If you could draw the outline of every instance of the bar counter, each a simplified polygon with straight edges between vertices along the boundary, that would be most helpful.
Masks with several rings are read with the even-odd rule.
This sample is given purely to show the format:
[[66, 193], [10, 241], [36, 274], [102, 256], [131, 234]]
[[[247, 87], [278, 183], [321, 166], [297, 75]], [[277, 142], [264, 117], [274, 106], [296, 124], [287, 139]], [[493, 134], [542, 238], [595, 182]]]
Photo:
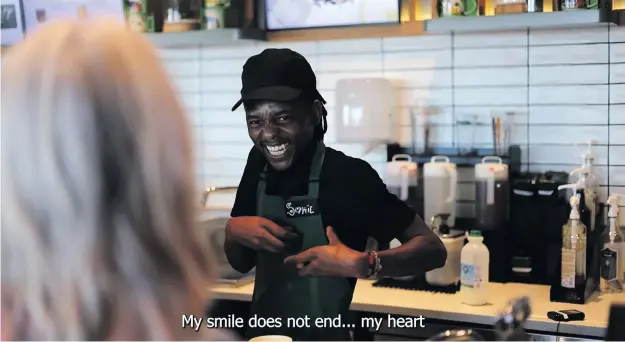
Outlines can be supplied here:
[[[359, 280], [355, 289], [350, 310], [369, 313], [425, 317], [424, 326], [431, 319], [487, 325], [493, 325], [499, 312], [509, 300], [523, 296], [530, 296], [532, 313], [526, 324], [526, 330], [544, 333], [570, 334], [593, 339], [604, 339], [610, 307], [611, 303], [625, 303], [625, 293], [613, 294], [595, 294], [587, 304], [581, 305], [549, 302], [549, 286], [514, 283], [489, 283], [489, 304], [482, 306], [469, 306], [461, 303], [459, 294], [446, 294], [378, 287], [374, 287], [372, 280]], [[239, 301], [251, 301], [254, 285], [250, 284], [238, 287], [218, 285], [211, 288], [212, 299]], [[547, 312], [561, 309], [576, 309], [585, 313], [586, 319], [582, 321], [558, 323], [547, 318]]]

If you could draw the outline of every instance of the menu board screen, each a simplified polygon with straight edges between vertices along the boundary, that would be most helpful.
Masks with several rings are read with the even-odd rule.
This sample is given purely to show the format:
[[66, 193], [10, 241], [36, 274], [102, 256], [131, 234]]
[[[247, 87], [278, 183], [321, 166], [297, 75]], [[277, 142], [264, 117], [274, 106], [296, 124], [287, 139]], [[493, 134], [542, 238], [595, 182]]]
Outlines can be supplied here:
[[390, 23], [399, 23], [400, 15], [400, 0], [266, 0], [267, 29], [272, 30], [330, 27]]
[[7, 46], [15, 44], [21, 41], [24, 36], [24, 29], [22, 19], [22, 12], [21, 5], [19, 0], [2, 0], [0, 4], [1, 14], [1, 46]]
[[31, 32], [41, 25], [51, 20], [64, 18], [73, 19], [83, 19], [95, 17], [111, 17], [119, 19], [122, 23], [124, 20], [124, 14], [123, 1], [119, 0], [23, 0], [23, 5], [26, 33]]

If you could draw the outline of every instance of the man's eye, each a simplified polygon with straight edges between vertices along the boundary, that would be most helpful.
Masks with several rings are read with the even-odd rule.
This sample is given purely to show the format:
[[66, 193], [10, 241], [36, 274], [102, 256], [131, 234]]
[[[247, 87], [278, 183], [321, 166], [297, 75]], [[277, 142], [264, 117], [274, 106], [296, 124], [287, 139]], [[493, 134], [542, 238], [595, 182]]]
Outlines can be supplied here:
[[286, 116], [280, 116], [282, 117], [278, 117], [277, 120], [280, 122], [285, 122], [290, 120], [290, 117]]
[[260, 124], [260, 120], [251, 120], [247, 122], [249, 123], [247, 124], [252, 125], [256, 125]]

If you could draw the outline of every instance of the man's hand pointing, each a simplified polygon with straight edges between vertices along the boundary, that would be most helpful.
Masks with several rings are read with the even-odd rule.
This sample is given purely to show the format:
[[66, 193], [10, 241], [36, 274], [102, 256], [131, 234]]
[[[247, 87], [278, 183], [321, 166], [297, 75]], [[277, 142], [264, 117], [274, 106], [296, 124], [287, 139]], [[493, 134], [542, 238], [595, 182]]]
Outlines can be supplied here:
[[301, 276], [329, 276], [351, 278], [364, 278], [368, 270], [367, 257], [366, 253], [356, 251], [351, 249], [342, 243], [334, 231], [332, 227], [326, 227], [326, 234], [329, 241], [329, 245], [315, 247], [286, 258], [283, 262], [297, 265], [298, 271]]

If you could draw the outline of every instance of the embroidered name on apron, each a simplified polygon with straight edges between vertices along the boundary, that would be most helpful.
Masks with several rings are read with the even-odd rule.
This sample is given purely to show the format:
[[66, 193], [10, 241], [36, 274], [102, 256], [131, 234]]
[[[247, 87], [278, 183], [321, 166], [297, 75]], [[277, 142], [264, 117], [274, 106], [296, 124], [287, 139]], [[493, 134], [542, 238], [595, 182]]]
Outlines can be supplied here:
[[296, 201], [287, 201], [285, 204], [285, 210], [286, 216], [292, 218], [299, 217], [303, 217], [317, 215], [318, 213], [317, 201], [313, 198], [309, 199], [304, 199]]

